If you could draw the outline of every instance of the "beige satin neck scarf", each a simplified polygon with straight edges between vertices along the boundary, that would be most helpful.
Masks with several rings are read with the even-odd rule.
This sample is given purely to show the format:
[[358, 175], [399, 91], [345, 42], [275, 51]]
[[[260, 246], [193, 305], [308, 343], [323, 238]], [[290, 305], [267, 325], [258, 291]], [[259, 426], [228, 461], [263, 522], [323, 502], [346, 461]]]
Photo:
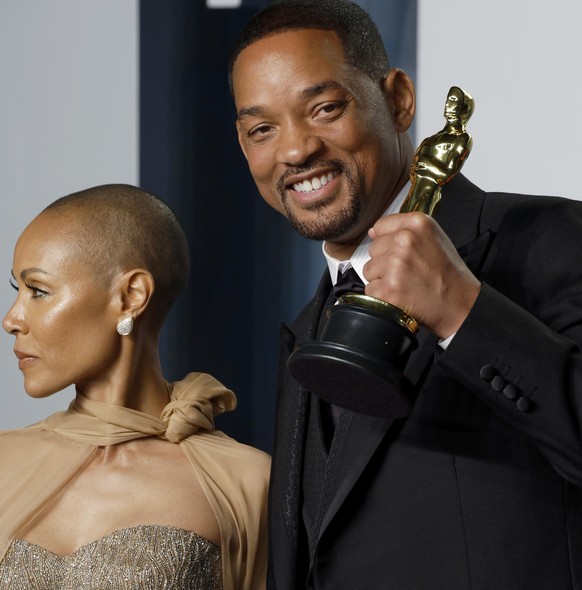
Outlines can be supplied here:
[[219, 382], [209, 375], [200, 373], [191, 373], [183, 381], [167, 385], [171, 401], [164, 409], [160, 418], [128, 408], [107, 404], [78, 395], [67, 411], [55, 414], [42, 421], [43, 427], [74, 441], [92, 445], [105, 446], [148, 436], [157, 436], [177, 444], [200, 430], [214, 431], [214, 417], [226, 411], [233, 410], [236, 406], [236, 399], [233, 392], [227, 389]]

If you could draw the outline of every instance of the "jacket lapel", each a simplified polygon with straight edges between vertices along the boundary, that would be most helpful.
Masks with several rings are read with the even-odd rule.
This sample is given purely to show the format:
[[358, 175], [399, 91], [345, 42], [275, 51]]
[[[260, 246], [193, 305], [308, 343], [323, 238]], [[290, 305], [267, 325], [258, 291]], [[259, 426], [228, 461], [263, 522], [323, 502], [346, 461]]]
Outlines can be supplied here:
[[378, 446], [382, 441], [393, 424], [393, 420], [385, 419], [353, 413], [341, 452], [341, 459], [338, 463], [334, 477], [334, 482], [327, 511], [322, 521], [320, 532], [320, 538], [324, 531], [343, 503], [362, 473]]
[[303, 473], [302, 464], [304, 452], [309, 394], [290, 375], [286, 368], [287, 361], [296, 346], [306, 341], [315, 340], [320, 319], [331, 288], [329, 273], [325, 271], [314, 298], [301, 313], [291, 327], [282, 324], [280, 330], [279, 392], [285, 392], [280, 397], [278, 405], [276, 444], [273, 467], [273, 481], [277, 483], [277, 489], [272, 489], [272, 509], [278, 512], [272, 516], [273, 524], [282, 518], [288, 535], [292, 551], [296, 552], [299, 541], [301, 515], [302, 477]]

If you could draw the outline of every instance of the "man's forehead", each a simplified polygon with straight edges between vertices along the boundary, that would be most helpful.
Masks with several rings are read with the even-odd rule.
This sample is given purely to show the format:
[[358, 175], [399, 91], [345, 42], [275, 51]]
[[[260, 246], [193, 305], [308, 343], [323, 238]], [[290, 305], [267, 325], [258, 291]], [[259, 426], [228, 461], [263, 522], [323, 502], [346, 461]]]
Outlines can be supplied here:
[[256, 114], [256, 109], [275, 100], [288, 100], [292, 98], [304, 100], [330, 90], [348, 90], [359, 75], [344, 61], [343, 52], [335, 34], [327, 31], [302, 29], [279, 33], [257, 41], [243, 50], [235, 63], [233, 71], [233, 87], [235, 100], [240, 115], [249, 114]]
[[264, 67], [264, 64], [270, 64], [269, 67], [282, 66], [293, 63], [295, 60], [309, 58], [317, 60], [330, 59], [335, 62], [343, 62], [343, 49], [339, 38], [335, 32], [318, 29], [293, 29], [274, 33], [257, 40], [250, 44], [242, 50], [236, 59], [233, 66], [233, 76], [237, 77], [237, 73], [250, 67]]

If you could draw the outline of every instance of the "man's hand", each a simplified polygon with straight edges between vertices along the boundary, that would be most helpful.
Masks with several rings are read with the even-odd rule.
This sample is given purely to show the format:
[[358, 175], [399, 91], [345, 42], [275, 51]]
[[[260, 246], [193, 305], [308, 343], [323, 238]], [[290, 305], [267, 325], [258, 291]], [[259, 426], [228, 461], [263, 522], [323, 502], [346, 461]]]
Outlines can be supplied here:
[[372, 242], [369, 251], [371, 258], [364, 267], [364, 276], [369, 282], [364, 290], [366, 294], [390, 303], [405, 311], [442, 339], [446, 339], [457, 331], [467, 316], [476, 299], [480, 289], [480, 283], [463, 262], [449, 238], [432, 218], [422, 213], [413, 212], [382, 217], [369, 232]]

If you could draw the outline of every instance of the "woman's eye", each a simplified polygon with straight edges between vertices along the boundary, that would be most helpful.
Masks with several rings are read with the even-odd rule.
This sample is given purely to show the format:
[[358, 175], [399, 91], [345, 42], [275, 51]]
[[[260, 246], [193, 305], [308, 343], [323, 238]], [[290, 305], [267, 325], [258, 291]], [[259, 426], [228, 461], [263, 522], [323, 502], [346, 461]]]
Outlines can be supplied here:
[[28, 284], [26, 284], [26, 287], [31, 291], [32, 297], [33, 298], [38, 298], [43, 297], [48, 294], [47, 291], [41, 289]]
[[19, 288], [15, 280], [11, 277], [9, 280], [9, 283], [12, 288], [17, 291], [19, 291]]

